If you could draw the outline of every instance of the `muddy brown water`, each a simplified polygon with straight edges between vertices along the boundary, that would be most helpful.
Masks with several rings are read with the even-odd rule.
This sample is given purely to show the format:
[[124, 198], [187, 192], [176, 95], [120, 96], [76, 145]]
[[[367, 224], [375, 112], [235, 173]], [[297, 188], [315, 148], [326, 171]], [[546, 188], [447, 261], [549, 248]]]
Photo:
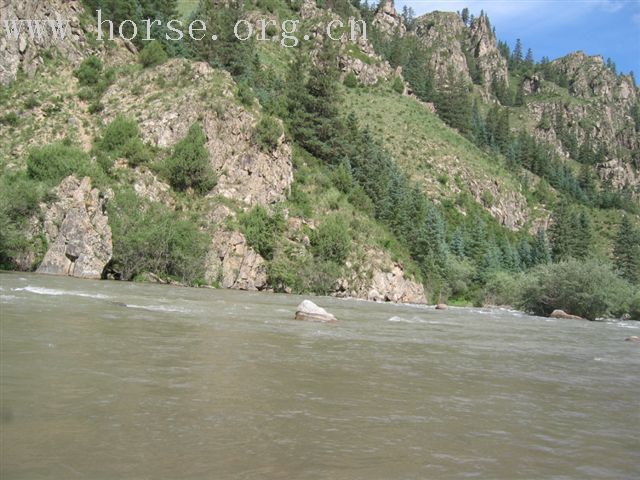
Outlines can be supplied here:
[[640, 478], [640, 347], [623, 339], [640, 332], [640, 324], [632, 322], [587, 322], [537, 318], [506, 310], [451, 309], [447, 311], [326, 298], [312, 299], [340, 318], [336, 326], [293, 321], [293, 314], [302, 297], [127, 283], [90, 281], [0, 272], [1, 392], [1, 428], [0, 479], [444, 479], [448, 478], [529, 479]]

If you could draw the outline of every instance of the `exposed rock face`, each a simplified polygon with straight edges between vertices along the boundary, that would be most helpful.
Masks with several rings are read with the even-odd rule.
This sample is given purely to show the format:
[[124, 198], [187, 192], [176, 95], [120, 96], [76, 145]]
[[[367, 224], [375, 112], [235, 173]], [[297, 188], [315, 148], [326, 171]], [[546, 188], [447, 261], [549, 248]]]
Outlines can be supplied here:
[[470, 27], [469, 48], [474, 57], [482, 79], [482, 84], [487, 92], [489, 91], [494, 80], [503, 81], [508, 87], [509, 81], [507, 62], [498, 49], [496, 40], [489, 24], [489, 21], [486, 15], [482, 14], [474, 20]]
[[[528, 95], [527, 108], [532, 118], [538, 125], [534, 133], [539, 138], [555, 146], [557, 152], [565, 157], [569, 154], [561, 142], [558, 129], [560, 125], [581, 146], [588, 138], [594, 150], [605, 146], [606, 161], [596, 167], [602, 180], [611, 182], [615, 189], [629, 188], [633, 191], [640, 189], [640, 181], [637, 171], [638, 161], [633, 152], [640, 151], [640, 139], [630, 112], [640, 95], [629, 76], [616, 76], [606, 65], [600, 56], [589, 57], [582, 52], [575, 52], [552, 62], [550, 67], [565, 79], [571, 97], [567, 97], [566, 91], [535, 76], [524, 82], [524, 90]], [[539, 98], [538, 93], [546, 95]]]
[[389, 35], [397, 33], [402, 37], [406, 32], [406, 28], [401, 17], [397, 12], [394, 5], [394, 0], [383, 0], [379, 5], [373, 19], [372, 24], [380, 31]]
[[407, 279], [404, 270], [400, 264], [391, 262], [387, 255], [382, 252], [372, 250], [367, 253], [365, 258], [351, 260], [346, 264], [350, 272], [349, 276], [338, 280], [338, 285], [335, 296], [367, 299], [373, 301], [411, 303], [422, 304], [426, 303], [426, 299], [423, 284]]
[[[257, 121], [253, 113], [237, 104], [234, 99], [235, 83], [227, 72], [213, 69], [205, 63], [197, 63], [174, 59], [159, 67], [145, 71], [131, 82], [123, 82], [110, 87], [103, 99], [105, 105], [104, 118], [107, 123], [120, 113], [138, 118], [144, 140], [159, 147], [170, 148], [185, 136], [191, 126], [197, 122], [201, 124], [207, 137], [207, 148], [211, 154], [212, 165], [218, 176], [218, 183], [210, 194], [219, 195], [251, 205], [275, 203], [285, 198], [293, 180], [293, 169], [291, 161], [291, 149], [282, 136], [276, 149], [268, 153], [261, 151], [253, 138]], [[175, 88], [165, 87], [163, 97], [158, 97], [154, 82], [161, 78], [168, 85], [176, 84]]]
[[565, 312], [562, 310], [555, 310], [550, 314], [550, 318], [568, 319], [583, 320], [583, 318], [578, 316], [569, 314]]
[[205, 279], [211, 283], [219, 282], [223, 288], [243, 290], [261, 290], [266, 287], [267, 281], [266, 265], [264, 259], [248, 245], [244, 236], [239, 232], [221, 230], [214, 234], [210, 250], [205, 263]]
[[91, 187], [91, 180], [88, 176], [80, 180], [73, 175], [63, 180], [55, 190], [58, 200], [50, 205], [43, 205], [44, 215], [44, 231], [50, 246], [37, 272], [42, 273], [97, 279], [101, 278], [105, 267], [112, 257], [112, 242], [111, 231], [105, 211], [105, 204], [111, 192], [106, 195]]
[[19, 67], [31, 77], [43, 62], [42, 55], [44, 51], [54, 48], [64, 57], [72, 61], [76, 61], [83, 57], [82, 53], [87, 48], [84, 33], [80, 27], [79, 17], [83, 9], [79, 0], [22, 0], [18, 1], [6, 0], [0, 0], [0, 20], [16, 21], [33, 20], [49, 22], [66, 21], [66, 33], [65, 38], [54, 37], [48, 23], [42, 25], [43, 30], [41, 35], [30, 36], [27, 25], [23, 23], [23, 28], [17, 39], [6, 35], [4, 24], [0, 25], [0, 72], [0, 84], [5, 85], [15, 80]]
[[336, 317], [309, 300], [305, 300], [298, 305], [294, 319], [299, 320], [317, 322], [333, 322], [337, 321]]
[[460, 79], [467, 83], [471, 83], [469, 71], [461, 40], [467, 35], [467, 28], [457, 13], [435, 11], [419, 17], [415, 20], [415, 34], [425, 45], [431, 53], [430, 62], [430, 67], [434, 74], [438, 85], [446, 85], [451, 75], [455, 80]]
[[636, 197], [640, 197], [640, 173], [629, 163], [625, 163], [618, 159], [613, 160], [597, 165], [598, 174], [603, 181], [609, 184], [614, 188], [620, 190], [626, 189], [635, 194]]

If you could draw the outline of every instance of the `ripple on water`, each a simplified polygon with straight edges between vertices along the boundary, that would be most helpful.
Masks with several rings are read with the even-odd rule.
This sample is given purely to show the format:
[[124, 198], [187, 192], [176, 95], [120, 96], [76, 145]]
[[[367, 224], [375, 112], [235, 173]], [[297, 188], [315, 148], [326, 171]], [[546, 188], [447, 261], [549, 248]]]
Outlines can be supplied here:
[[102, 299], [107, 299], [111, 297], [101, 294], [96, 294], [88, 293], [80, 291], [71, 291], [41, 287], [38, 287], [29, 285], [25, 287], [21, 287], [13, 289], [14, 292], [23, 291], [41, 295], [56, 296], [65, 296], [63, 295], [72, 296], [89, 298]]

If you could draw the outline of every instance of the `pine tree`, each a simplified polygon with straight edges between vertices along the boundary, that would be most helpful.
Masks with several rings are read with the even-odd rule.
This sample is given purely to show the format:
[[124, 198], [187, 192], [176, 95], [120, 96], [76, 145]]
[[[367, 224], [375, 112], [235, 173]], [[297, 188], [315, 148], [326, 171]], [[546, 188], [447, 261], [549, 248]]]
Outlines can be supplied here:
[[555, 261], [559, 261], [566, 260], [572, 257], [574, 252], [575, 238], [579, 233], [575, 228], [577, 223], [574, 212], [566, 201], [562, 201], [555, 209], [552, 216], [552, 224], [549, 230], [552, 255]]
[[593, 240], [593, 234], [591, 221], [589, 216], [586, 211], [582, 211], [577, 218], [577, 222], [578, 230], [574, 238], [573, 255], [575, 258], [584, 259], [590, 255], [590, 251]]
[[523, 49], [522, 44], [520, 39], [518, 38], [515, 45], [514, 49], [511, 55], [510, 62], [510, 68], [513, 70], [518, 69], [522, 65], [523, 59]]
[[527, 53], [524, 61], [524, 65], [527, 70], [532, 70], [534, 66], [535, 62], [532, 49], [530, 47], [527, 51]]
[[466, 26], [469, 26], [469, 15], [470, 13], [468, 8], [466, 7], [462, 9], [461, 18], [463, 22]]
[[616, 267], [622, 277], [633, 283], [640, 283], [640, 233], [633, 226], [628, 216], [626, 214], [623, 218], [615, 239], [613, 254], [613, 259]]
[[532, 247], [531, 256], [531, 266], [542, 265], [547, 264], [551, 262], [551, 252], [546, 236], [545, 229], [540, 228], [535, 235]]

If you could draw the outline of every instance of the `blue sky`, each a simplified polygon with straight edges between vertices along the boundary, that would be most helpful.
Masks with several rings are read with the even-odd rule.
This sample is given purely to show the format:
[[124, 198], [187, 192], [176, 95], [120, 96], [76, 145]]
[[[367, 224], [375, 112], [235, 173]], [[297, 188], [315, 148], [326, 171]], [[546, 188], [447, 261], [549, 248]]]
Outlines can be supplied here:
[[576, 50], [582, 50], [590, 55], [601, 54], [605, 60], [609, 57], [616, 63], [618, 71], [626, 73], [633, 70], [636, 76], [636, 82], [640, 81], [640, 0], [510, 0], [396, 0], [396, 7], [399, 12], [404, 5], [412, 7], [417, 16], [433, 10], [454, 11], [462, 10], [466, 6], [476, 16], [482, 8], [488, 15], [500, 39], [506, 41], [512, 49], [516, 38], [521, 38], [525, 52], [527, 48], [531, 47], [537, 60], [544, 56], [554, 59]]

